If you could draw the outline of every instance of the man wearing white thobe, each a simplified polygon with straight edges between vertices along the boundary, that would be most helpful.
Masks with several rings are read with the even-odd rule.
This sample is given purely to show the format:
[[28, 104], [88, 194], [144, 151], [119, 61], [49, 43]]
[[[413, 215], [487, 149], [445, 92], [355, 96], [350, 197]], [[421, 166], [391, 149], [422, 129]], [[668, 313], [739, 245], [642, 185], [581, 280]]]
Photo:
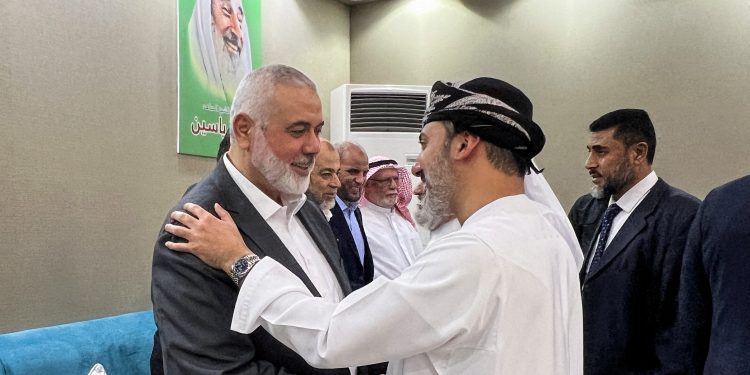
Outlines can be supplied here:
[[373, 259], [374, 271], [374, 278], [381, 276], [393, 279], [399, 276], [403, 270], [413, 263], [417, 255], [422, 249], [422, 243], [407, 206], [412, 196], [411, 180], [405, 167], [397, 165], [396, 161], [382, 156], [374, 156], [368, 160], [369, 169], [364, 179], [364, 192], [359, 205], [362, 215], [363, 224]]
[[[344, 366], [390, 360], [388, 374], [582, 374], [582, 326], [581, 301], [573, 250], [549, 220], [551, 210], [524, 195], [524, 174], [533, 166], [531, 159], [543, 149], [544, 135], [531, 118], [532, 104], [520, 90], [500, 80], [479, 78], [461, 84], [435, 83], [420, 139], [422, 151], [412, 171], [425, 181], [431, 203], [450, 202], [447, 206], [463, 227], [429, 244], [410, 267], [392, 281], [381, 277], [335, 304], [311, 296], [298, 279], [267, 257], [259, 261], [244, 279], [235, 308], [232, 329], [244, 333], [261, 326], [312, 364], [319, 367]], [[195, 206], [186, 205], [187, 212], [172, 215], [186, 227], [170, 226], [166, 229], [191, 241], [172, 245], [173, 250], [192, 252], [206, 262], [230, 273], [232, 261], [251, 252], [242, 244], [230, 242], [235, 227], [227, 213], [217, 208], [219, 219]]]

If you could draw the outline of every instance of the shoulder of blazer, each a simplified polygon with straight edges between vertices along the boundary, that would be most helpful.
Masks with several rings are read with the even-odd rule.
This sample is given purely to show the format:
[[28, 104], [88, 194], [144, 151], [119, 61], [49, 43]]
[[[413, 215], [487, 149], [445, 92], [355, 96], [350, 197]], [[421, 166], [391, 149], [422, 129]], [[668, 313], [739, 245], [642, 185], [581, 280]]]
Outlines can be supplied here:
[[674, 211], [687, 214], [694, 214], [700, 205], [700, 200], [694, 196], [680, 189], [674, 187], [665, 182], [663, 179], [659, 178], [656, 184], [652, 190], [655, 194], [656, 203], [663, 209], [667, 211]]

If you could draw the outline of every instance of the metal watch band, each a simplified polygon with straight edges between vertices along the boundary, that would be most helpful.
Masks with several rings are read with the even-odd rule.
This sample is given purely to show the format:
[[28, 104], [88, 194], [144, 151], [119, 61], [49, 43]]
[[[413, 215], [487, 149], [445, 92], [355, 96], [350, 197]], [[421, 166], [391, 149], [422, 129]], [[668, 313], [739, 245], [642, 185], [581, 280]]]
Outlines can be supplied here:
[[240, 279], [247, 275], [250, 271], [260, 260], [259, 256], [252, 254], [254, 255], [245, 255], [240, 258], [232, 265], [230, 275], [231, 280], [235, 283], [235, 285], [239, 286]]

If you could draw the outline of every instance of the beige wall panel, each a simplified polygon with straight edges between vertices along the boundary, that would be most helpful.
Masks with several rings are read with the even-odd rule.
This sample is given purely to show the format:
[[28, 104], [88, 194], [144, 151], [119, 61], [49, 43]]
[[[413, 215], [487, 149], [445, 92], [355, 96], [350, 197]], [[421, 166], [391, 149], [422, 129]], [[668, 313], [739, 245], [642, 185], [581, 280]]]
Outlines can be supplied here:
[[[205, 176], [214, 164], [214, 159], [176, 155], [176, 0], [122, 0], [77, 4], [47, 1], [30, 7], [27, 1], [12, 0], [0, 2], [0, 115], [6, 125], [0, 140], [0, 255], [0, 332], [88, 319], [150, 308], [150, 275], [153, 244], [162, 221], [187, 186]], [[263, 3], [265, 61], [289, 63], [310, 74], [318, 83], [322, 93], [348, 80], [348, 8], [332, 0], [296, 1], [268, 0]]]
[[536, 0], [391, 0], [353, 7], [351, 13], [351, 77], [354, 83], [430, 84], [436, 79], [463, 80], [484, 75], [500, 78], [517, 85], [531, 98], [535, 106], [534, 118], [544, 128], [549, 142], [538, 159], [566, 209], [589, 188], [589, 179], [584, 167], [589, 123], [604, 113], [618, 108], [641, 107], [650, 113], [655, 124], [658, 142], [654, 169], [667, 181], [702, 198], [710, 188], [750, 172], [750, 128], [746, 124], [750, 119], [747, 93], [750, 88], [750, 3], [744, 0], [690, 1], [575, 0], [561, 1]]
[[[349, 7], [335, 0], [265, 0], [263, 4], [264, 22], [263, 47], [265, 64], [286, 64], [301, 70], [315, 82], [322, 101], [324, 120], [329, 123], [330, 92], [335, 88], [349, 82]], [[330, 131], [327, 124], [323, 130], [322, 135], [328, 138]]]

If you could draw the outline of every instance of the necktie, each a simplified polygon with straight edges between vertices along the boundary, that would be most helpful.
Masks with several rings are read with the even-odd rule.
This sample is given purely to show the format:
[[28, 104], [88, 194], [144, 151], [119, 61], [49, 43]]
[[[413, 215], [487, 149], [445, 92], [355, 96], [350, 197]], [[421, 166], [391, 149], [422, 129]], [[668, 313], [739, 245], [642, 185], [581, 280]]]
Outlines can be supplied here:
[[599, 262], [605, 249], [609, 235], [613, 220], [622, 209], [616, 204], [611, 204], [606, 210], [600, 224], [600, 233], [595, 252], [589, 267], [589, 272], [593, 271]]
[[349, 228], [354, 240], [357, 250], [359, 259], [361, 264], [364, 264], [364, 252], [365, 254], [363, 234], [360, 230], [359, 223], [356, 217], [356, 206], [347, 206], [344, 212]]

